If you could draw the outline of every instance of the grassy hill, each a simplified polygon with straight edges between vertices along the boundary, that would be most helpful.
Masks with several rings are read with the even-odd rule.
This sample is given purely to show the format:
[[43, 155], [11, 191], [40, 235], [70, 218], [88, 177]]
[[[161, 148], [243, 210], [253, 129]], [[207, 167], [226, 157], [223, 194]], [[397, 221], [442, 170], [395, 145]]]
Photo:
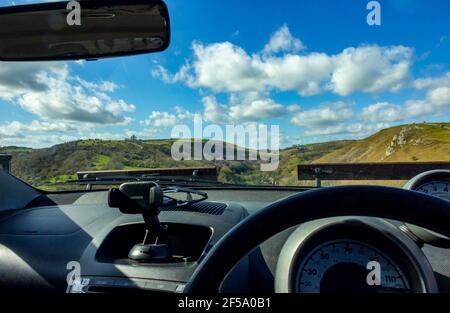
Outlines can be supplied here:
[[76, 172], [82, 170], [95, 170], [118, 169], [169, 167], [198, 166], [204, 162], [196, 161], [177, 162], [170, 157], [170, 149], [173, 141], [167, 140], [137, 141], [125, 141], [81, 140], [57, 145], [43, 149], [35, 149], [12, 147], [0, 148], [0, 153], [7, 153], [12, 155], [12, 172], [20, 178], [34, 185], [64, 181], [74, 177]]
[[446, 161], [450, 160], [450, 123], [432, 123], [427, 124], [420, 124], [404, 125], [385, 129], [365, 139], [350, 143], [344, 147], [314, 160], [314, 163], [336, 162], [341, 163], [376, 162], [436, 161]]
[[66, 143], [43, 149], [35, 149], [19, 147], [6, 147], [0, 148], [0, 153], [7, 153], [13, 155], [12, 172], [20, 178], [36, 186], [42, 186], [75, 178], [75, 172], [83, 170], [94, 170], [202, 166], [214, 165], [220, 168], [219, 180], [227, 182], [255, 184], [274, 183], [282, 185], [293, 185], [298, 184], [296, 167], [298, 163], [343, 162], [378, 162], [401, 161], [443, 161], [450, 160], [450, 123], [436, 123], [432, 124], [419, 124], [399, 126], [385, 129], [365, 139], [352, 141], [341, 141], [304, 145], [297, 145], [280, 151], [280, 164], [277, 170], [273, 172], [260, 172], [259, 162], [239, 161], [185, 161], [179, 162], [172, 159], [171, 154], [171, 147], [174, 140], [145, 140], [129, 141], [83, 140]]

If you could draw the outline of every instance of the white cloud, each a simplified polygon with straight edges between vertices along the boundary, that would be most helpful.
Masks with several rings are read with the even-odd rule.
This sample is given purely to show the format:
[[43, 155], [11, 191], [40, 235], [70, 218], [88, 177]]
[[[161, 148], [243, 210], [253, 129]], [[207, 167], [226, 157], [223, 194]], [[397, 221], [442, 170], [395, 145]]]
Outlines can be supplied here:
[[[313, 52], [306, 54], [285, 53], [289, 51], [299, 49], [299, 45], [290, 34], [288, 27], [284, 26], [274, 34], [262, 53], [249, 54], [244, 49], [229, 42], [206, 44], [193, 42], [193, 58], [182, 66], [179, 71], [173, 74], [159, 64], [152, 71], [153, 77], [158, 77], [167, 83], [183, 82], [193, 88], [207, 88], [215, 92], [245, 93], [252, 92], [266, 92], [273, 89], [284, 91], [295, 91], [304, 96], [319, 94], [328, 91], [345, 96], [355, 92], [376, 93], [387, 91], [394, 92], [402, 88], [409, 79], [413, 50], [403, 46], [392, 46], [382, 47], [375, 45], [367, 45], [356, 47], [350, 47], [335, 55]], [[279, 56], [271, 55], [267, 52], [280, 52], [286, 52]]]
[[14, 121], [0, 126], [0, 139], [9, 138], [25, 138], [31, 134], [58, 133], [64, 133], [70, 131], [75, 131], [77, 128], [73, 125], [68, 123], [60, 122], [46, 122], [34, 120], [29, 123], [23, 123], [18, 121]]
[[403, 109], [403, 113], [404, 119], [415, 117], [421, 117], [437, 113], [429, 102], [422, 100], [409, 100], [405, 102]]
[[309, 137], [316, 136], [321, 137], [326, 136], [345, 135], [349, 138], [362, 138], [382, 129], [389, 127], [390, 125], [386, 123], [380, 123], [366, 124], [358, 122], [353, 123], [343, 123], [335, 125], [320, 128], [316, 128], [308, 129], [304, 132], [304, 135]]
[[227, 104], [220, 103], [214, 95], [205, 96], [202, 98], [203, 108], [203, 112], [199, 113], [194, 113], [180, 106], [175, 106], [174, 112], [169, 112], [153, 111], [147, 119], [139, 121], [142, 125], [160, 127], [170, 127], [184, 121], [193, 121], [195, 117], [201, 117], [207, 122], [217, 124], [250, 123], [256, 122], [266, 118], [272, 119], [290, 114], [296, 113], [300, 110], [299, 106], [295, 104], [286, 106], [278, 103], [272, 99], [263, 96], [257, 93], [250, 93], [246, 94], [232, 94]]
[[243, 49], [228, 42], [205, 45], [198, 43], [193, 44], [194, 62], [183, 65], [178, 72], [172, 75], [162, 66], [156, 67], [153, 71], [153, 76], [161, 78], [165, 82], [173, 83], [182, 81], [192, 88], [208, 88], [216, 92], [261, 92], [273, 88], [284, 90], [295, 90], [303, 94], [314, 94], [320, 91], [321, 82], [326, 80], [330, 76], [331, 68], [331, 59], [325, 54], [313, 53], [307, 56], [289, 55], [282, 57], [270, 57], [263, 59], [258, 55], [248, 55]]
[[348, 124], [343, 123], [335, 125], [315, 128], [312, 128], [305, 130], [304, 134], [307, 136], [313, 136], [334, 135], [354, 133], [361, 133], [363, 129], [363, 125], [364, 124], [358, 123], [349, 124]]
[[229, 122], [229, 108], [225, 105], [219, 104], [214, 96], [206, 96], [202, 100], [204, 107], [203, 118], [204, 116], [205, 121], [214, 123], [219, 124], [225, 124]]
[[400, 120], [404, 118], [403, 112], [401, 107], [387, 102], [379, 102], [366, 107], [362, 109], [361, 117], [363, 121], [378, 122], [392, 122]]
[[48, 90], [39, 92], [31, 91], [26, 93], [20, 97], [18, 101], [21, 107], [26, 110], [39, 116], [44, 119], [50, 119], [74, 121], [86, 122], [98, 124], [123, 124], [127, 123], [131, 120], [120, 114], [124, 112], [134, 111], [134, 106], [126, 103], [123, 100], [115, 101], [104, 95], [105, 101], [99, 97], [89, 94], [86, 90], [79, 86], [74, 86], [69, 82], [65, 76], [55, 76], [45, 75], [41, 78], [47, 81], [49, 88]]
[[[204, 117], [207, 121], [217, 123], [244, 122], [254, 122], [262, 119], [290, 115], [292, 124], [302, 127], [306, 136], [330, 136], [338, 134], [347, 134], [351, 136], [366, 134], [389, 126], [389, 123], [415, 118], [444, 115], [450, 102], [450, 72], [440, 77], [414, 80], [412, 86], [426, 91], [426, 97], [422, 99], [411, 99], [398, 104], [381, 101], [362, 108], [357, 112], [348, 104], [341, 102], [323, 104], [318, 107], [303, 111], [296, 105], [288, 106], [275, 102], [270, 96], [271, 91], [294, 91], [303, 96], [311, 96], [329, 92], [345, 97], [358, 92], [378, 95], [384, 92], [396, 92], [407, 86], [411, 87], [411, 69], [414, 57], [414, 48], [398, 45], [389, 46], [363, 45], [346, 48], [335, 54], [301, 51], [304, 47], [301, 41], [293, 37], [286, 25], [274, 33], [261, 51], [254, 53], [247, 52], [243, 48], [228, 42], [206, 44], [194, 42], [192, 46], [193, 56], [182, 65], [178, 72], [173, 74], [159, 64], [154, 70], [154, 75], [169, 83], [183, 82], [190, 87], [210, 91], [212, 95], [203, 98]], [[228, 94], [230, 99], [228, 103], [219, 103], [213, 95], [222, 92]]]
[[331, 140], [336, 140], [335, 136], [344, 135], [348, 138], [362, 138], [391, 125], [385, 121], [389, 120], [381, 112], [391, 109], [392, 104], [384, 103], [379, 103], [366, 107], [358, 114], [355, 113], [351, 105], [343, 102], [336, 102], [332, 103], [326, 103], [322, 104], [317, 108], [301, 111], [294, 115], [290, 122], [303, 128], [302, 136], [312, 138], [316, 141]]
[[353, 116], [353, 112], [351, 108], [348, 104], [341, 102], [334, 103], [324, 104], [317, 108], [298, 112], [299, 113], [295, 114], [291, 120], [292, 123], [296, 125], [308, 128], [317, 128], [328, 127], [333, 126], [339, 124], [348, 120]]
[[238, 105], [234, 105], [230, 107], [229, 115], [231, 120], [240, 121], [253, 121], [262, 119], [267, 118], [274, 118], [279, 117], [286, 114], [286, 108], [282, 105], [269, 98], [263, 99], [254, 99], [246, 103]]
[[341, 53], [333, 57], [334, 63], [334, 68], [330, 85], [332, 91], [340, 95], [345, 96], [357, 91], [369, 93], [379, 93], [385, 91], [397, 91], [403, 87], [409, 78], [412, 54], [412, 49], [402, 46], [381, 47], [373, 45], [374, 46], [363, 46], [356, 48], [347, 48]]
[[[259, 91], [265, 88], [264, 78], [265, 74], [262, 68], [260, 67], [261, 61], [258, 57], [250, 57], [242, 48], [235, 46], [228, 42], [209, 45], [205, 46], [200, 43], [194, 43], [193, 48], [195, 55], [195, 60], [191, 67], [195, 73], [191, 73], [187, 76], [187, 83], [192, 87], [206, 87], [216, 91], [242, 92], [243, 91]], [[176, 75], [182, 76], [179, 71]], [[258, 84], [256, 80], [261, 79]]]
[[17, 146], [37, 148], [42, 148], [52, 146], [56, 144], [60, 144], [65, 142], [74, 141], [81, 138], [78, 136], [74, 136], [62, 134], [34, 134], [30, 133], [30, 134], [26, 136], [14, 137], [2, 137], [0, 134], [0, 146]]
[[384, 102], [377, 103], [364, 108], [361, 114], [362, 121], [381, 122], [391, 122], [405, 120], [413, 118], [424, 118], [428, 116], [442, 116], [448, 113], [448, 108], [450, 105], [450, 72], [449, 72], [439, 77], [431, 78], [424, 78], [416, 79], [413, 83], [413, 87], [419, 90], [425, 90], [426, 94], [424, 99], [412, 99], [406, 100], [402, 105], [397, 105]]
[[368, 106], [362, 109], [361, 116], [362, 121], [367, 122], [393, 122], [405, 120], [413, 118], [424, 118], [428, 116], [442, 116], [446, 114], [446, 107], [449, 103], [445, 93], [441, 94], [433, 94], [440, 89], [435, 89], [427, 99], [409, 100], [405, 101], [402, 105], [397, 105], [384, 102], [376, 103]]
[[177, 124], [177, 117], [174, 115], [167, 112], [153, 111], [152, 111], [148, 118], [140, 122], [144, 124], [148, 126], [159, 127], [168, 127], [173, 126]]
[[152, 76], [152, 77], [160, 79], [165, 82], [168, 83], [185, 82], [189, 85], [190, 84], [194, 84], [191, 82], [191, 78], [189, 73], [191, 70], [191, 66], [188, 62], [180, 67], [179, 71], [173, 75], [165, 68], [163, 66], [159, 65], [155, 65], [151, 72]]
[[4, 127], [14, 133], [25, 132], [29, 131], [30, 132], [64, 132], [73, 131], [77, 130], [77, 126], [71, 123], [61, 122], [50, 122], [34, 120], [32, 122], [25, 124], [21, 122], [14, 121]]
[[301, 96], [306, 96], [318, 94], [324, 91], [324, 87], [331, 76], [333, 66], [332, 59], [327, 55], [323, 53], [311, 53], [305, 56], [288, 54], [282, 57], [272, 57], [264, 60], [260, 60], [260, 66], [263, 76], [255, 78], [255, 84], [260, 82], [265, 84], [260, 89], [267, 89], [274, 88], [283, 91], [297, 91]]
[[299, 111], [300, 111], [301, 107], [299, 105], [295, 104], [291, 105], [288, 105], [286, 108], [286, 112], [289, 113], [295, 113]]
[[297, 52], [305, 48], [303, 44], [299, 39], [292, 36], [289, 29], [287, 25], [283, 25], [280, 29], [273, 33], [268, 43], [264, 46], [263, 52], [267, 54], [276, 53], [281, 51], [284, 52]]
[[170, 78], [170, 74], [167, 69], [160, 65], [156, 65], [152, 70], [151, 72], [153, 77], [161, 79], [163, 81], [168, 83], [173, 82], [171, 76]]
[[87, 81], [78, 77], [74, 78], [84, 87], [89, 89], [93, 91], [108, 92], [114, 92], [118, 87], [119, 86], [115, 83], [110, 81], [102, 81], [98, 83]]
[[412, 116], [417, 116], [433, 114], [434, 115], [442, 115], [447, 112], [450, 105], [450, 72], [448, 72], [439, 77], [429, 78], [424, 78], [416, 79], [413, 83], [414, 87], [419, 90], [426, 90], [426, 99], [422, 100], [411, 100], [406, 102], [405, 105], [408, 114]]
[[230, 103], [227, 105], [218, 103], [216, 98], [213, 96], [207, 96], [203, 98], [204, 109], [203, 116], [206, 121], [220, 124], [246, 122], [255, 122], [267, 118], [273, 119], [279, 117], [299, 111], [299, 105], [293, 105], [285, 106], [276, 102], [272, 99], [260, 96], [259, 94], [250, 93], [242, 96], [234, 95], [230, 96]]
[[431, 78], [423, 78], [417, 79], [413, 82], [413, 86], [417, 89], [429, 89], [438, 88], [442, 86], [450, 86], [450, 72], [447, 72], [447, 73], [439, 77]]
[[194, 120], [195, 117], [201, 115], [198, 113], [193, 113], [186, 109], [180, 106], [174, 106], [175, 113], [164, 112], [158, 111], [152, 111], [147, 119], [139, 121], [143, 125], [157, 127], [169, 127], [174, 126], [178, 123], [182, 121], [189, 120]]
[[437, 106], [445, 106], [450, 105], [450, 87], [448, 86], [443, 86], [431, 90], [428, 92], [427, 99], [433, 104]]
[[130, 123], [131, 119], [122, 115], [126, 112], [131, 112], [135, 111], [135, 106], [127, 103], [123, 99], [115, 100], [108, 93], [114, 91], [118, 86], [112, 82], [105, 82], [95, 83], [84, 80], [78, 77], [72, 77], [68, 65], [63, 63], [0, 63], [0, 99], [11, 101], [17, 103], [25, 110], [38, 116], [44, 120], [63, 121], [74, 121], [105, 125], [122, 124]]
[[427, 89], [427, 101], [433, 105], [439, 107], [450, 106], [450, 72], [448, 72], [440, 77], [432, 78], [424, 78], [418, 79], [414, 81], [414, 87], [419, 90], [423, 89]]
[[83, 139], [92, 139], [96, 138], [104, 140], [121, 140], [128, 138], [132, 135], [136, 135], [140, 139], [152, 139], [162, 130], [156, 127], [144, 128], [136, 130], [125, 129], [118, 132], [111, 132], [98, 130], [96, 126], [89, 123], [71, 122], [50, 122], [34, 120], [29, 123], [25, 123], [17, 121], [6, 123], [0, 126], [0, 146], [5, 146], [16, 145], [37, 148], [46, 147], [65, 142]]
[[193, 113], [180, 106], [175, 106], [175, 110], [177, 117], [178, 120], [194, 120], [194, 119], [198, 113]]
[[49, 71], [57, 71], [62, 69], [61, 65], [57, 63], [47, 62], [0, 62], [0, 99], [5, 100], [10, 100], [29, 91], [45, 91], [48, 87], [46, 83], [38, 80], [37, 76], [41, 73]]
[[131, 137], [133, 135], [134, 135], [139, 139], [150, 139], [155, 137], [159, 132], [159, 130], [155, 128], [146, 128], [136, 131], [131, 130], [127, 129], [125, 132], [127, 138]]
[[0, 145], [16, 145], [32, 147], [43, 147], [63, 142], [71, 141], [79, 139], [83, 132], [90, 134], [91, 128], [86, 124], [63, 122], [53, 122], [33, 120], [32, 122], [26, 123], [18, 121], [13, 121], [0, 125]]

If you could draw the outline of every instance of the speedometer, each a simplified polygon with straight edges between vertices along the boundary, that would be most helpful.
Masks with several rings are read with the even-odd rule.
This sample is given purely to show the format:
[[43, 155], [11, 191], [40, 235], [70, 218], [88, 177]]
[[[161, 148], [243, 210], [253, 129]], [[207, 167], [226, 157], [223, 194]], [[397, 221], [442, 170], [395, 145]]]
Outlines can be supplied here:
[[[296, 291], [301, 293], [338, 292], [409, 292], [411, 288], [406, 276], [394, 261], [374, 247], [358, 241], [343, 239], [339, 240], [328, 241], [316, 247], [304, 258], [299, 267], [296, 279]], [[376, 275], [379, 275], [378, 283], [373, 284], [369, 284], [367, 278], [371, 271], [368, 267], [369, 262], [377, 264], [378, 269]]]
[[301, 224], [289, 237], [282, 249], [277, 264], [275, 279], [275, 292], [320, 293], [410, 293], [437, 292], [437, 286], [433, 270], [419, 246], [393, 223], [378, 218], [350, 216], [352, 217], [335, 217], [322, 219]]
[[422, 192], [450, 201], [450, 182], [444, 181], [432, 181], [423, 184], [415, 188], [416, 191]]

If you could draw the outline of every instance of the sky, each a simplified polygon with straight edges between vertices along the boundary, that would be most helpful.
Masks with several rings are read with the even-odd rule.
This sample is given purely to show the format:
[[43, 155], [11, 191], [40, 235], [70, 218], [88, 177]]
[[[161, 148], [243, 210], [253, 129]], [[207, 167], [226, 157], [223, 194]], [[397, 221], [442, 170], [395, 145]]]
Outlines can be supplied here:
[[[171, 20], [172, 36], [170, 47], [164, 52], [137, 56], [78, 62], [38, 62], [16, 63], [0, 62], [0, 146], [46, 147], [73, 140], [90, 138], [123, 139], [135, 134], [139, 139], [170, 138], [173, 127], [178, 124], [191, 125], [194, 116], [202, 116], [204, 124], [233, 125], [280, 125], [282, 147], [330, 140], [363, 138], [384, 128], [405, 123], [450, 121], [450, 0], [380, 0], [382, 25], [369, 26], [367, 22], [367, 0], [304, 0], [255, 1], [167, 0]], [[0, 0], [2, 6], [40, 1], [23, 0], [10, 1]]]

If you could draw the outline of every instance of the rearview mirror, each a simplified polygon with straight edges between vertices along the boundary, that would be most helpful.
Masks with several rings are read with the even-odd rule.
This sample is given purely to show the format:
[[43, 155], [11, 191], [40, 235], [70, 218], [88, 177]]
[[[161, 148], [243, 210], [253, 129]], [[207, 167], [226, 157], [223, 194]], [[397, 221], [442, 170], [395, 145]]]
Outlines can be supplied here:
[[86, 0], [84, 1], [70, 1], [13, 6], [0, 8], [0, 60], [5, 61], [71, 60], [84, 59], [91, 59], [138, 54], [162, 51], [168, 47], [170, 39], [170, 28], [168, 10], [164, 2], [159, 0]]

